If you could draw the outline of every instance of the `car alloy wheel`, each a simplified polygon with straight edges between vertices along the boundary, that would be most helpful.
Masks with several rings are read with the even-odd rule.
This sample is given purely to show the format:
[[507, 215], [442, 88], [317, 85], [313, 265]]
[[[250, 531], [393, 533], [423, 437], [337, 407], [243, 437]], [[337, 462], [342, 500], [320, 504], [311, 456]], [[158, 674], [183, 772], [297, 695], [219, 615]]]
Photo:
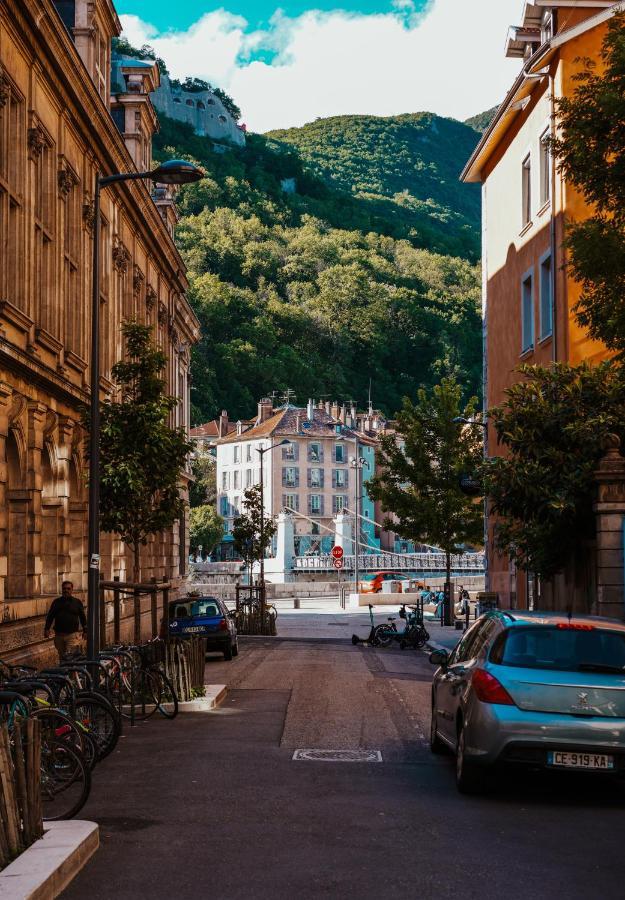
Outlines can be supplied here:
[[441, 740], [437, 732], [437, 718], [433, 703], [432, 708], [431, 720], [430, 739], [430, 746], [431, 752], [438, 755], [444, 753], [447, 748]]
[[465, 730], [462, 725], [458, 737], [456, 753], [456, 782], [459, 792], [467, 794], [475, 794], [480, 792], [484, 788], [483, 775], [475, 765], [467, 761], [466, 756]]

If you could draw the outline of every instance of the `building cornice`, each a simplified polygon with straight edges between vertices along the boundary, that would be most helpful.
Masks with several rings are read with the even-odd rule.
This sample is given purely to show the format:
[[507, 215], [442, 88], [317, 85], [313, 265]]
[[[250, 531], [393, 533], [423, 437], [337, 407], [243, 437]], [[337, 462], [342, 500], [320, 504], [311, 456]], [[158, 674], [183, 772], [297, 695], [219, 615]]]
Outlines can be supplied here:
[[[46, 60], [46, 67], [55, 73], [73, 117], [83, 126], [82, 134], [103, 174], [137, 170], [134, 162], [104, 102], [100, 96], [84, 63], [50, 0], [7, 0], [10, 15], [16, 22], [22, 17], [29, 19], [29, 30], [40, 35], [40, 44], [35, 55]], [[171, 278], [183, 295], [188, 288], [184, 262], [165, 226], [145, 184], [141, 182], [123, 182], [115, 186], [115, 190], [125, 197], [125, 209], [137, 230], [142, 234], [151, 254], [165, 263]], [[72, 78], [68, 79], [67, 72], [72, 72]]]

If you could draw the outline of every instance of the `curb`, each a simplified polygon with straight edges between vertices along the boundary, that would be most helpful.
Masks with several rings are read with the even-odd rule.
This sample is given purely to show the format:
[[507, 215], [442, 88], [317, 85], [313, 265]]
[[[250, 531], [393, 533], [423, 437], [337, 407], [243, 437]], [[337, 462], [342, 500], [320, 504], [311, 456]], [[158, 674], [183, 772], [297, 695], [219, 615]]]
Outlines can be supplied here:
[[[178, 713], [198, 712], [202, 713], [209, 712], [215, 709], [224, 698], [227, 692], [227, 685], [205, 685], [205, 696], [194, 699], [190, 701], [182, 701], [178, 703]], [[173, 704], [162, 704], [167, 708], [173, 709]]]
[[0, 873], [0, 899], [5, 900], [52, 900], [61, 894], [99, 847], [99, 829], [96, 823], [78, 820], [44, 823], [45, 834]]

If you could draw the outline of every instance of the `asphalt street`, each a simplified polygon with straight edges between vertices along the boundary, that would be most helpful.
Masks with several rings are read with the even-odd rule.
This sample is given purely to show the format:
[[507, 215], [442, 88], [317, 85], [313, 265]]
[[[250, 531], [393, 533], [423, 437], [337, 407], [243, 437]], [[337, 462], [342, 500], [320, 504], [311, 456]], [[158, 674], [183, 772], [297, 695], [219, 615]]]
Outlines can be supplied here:
[[[242, 638], [240, 656], [227, 664], [217, 655], [207, 658], [207, 682], [229, 684], [229, 693], [221, 708], [211, 714], [184, 714], [173, 721], [151, 720], [123, 736], [115, 753], [95, 770], [92, 797], [80, 816], [101, 824], [101, 848], [63, 896], [67, 898], [338, 898], [534, 898], [623, 898], [625, 877], [623, 846], [625, 791], [591, 778], [516, 776], [495, 782], [492, 792], [479, 798], [460, 796], [455, 789], [452, 758], [433, 758], [428, 747], [431, 666], [425, 653], [351, 646], [351, 630], [366, 635], [367, 616], [327, 610], [280, 614], [278, 638]], [[292, 759], [296, 750], [380, 751], [382, 762], [313, 761]]]

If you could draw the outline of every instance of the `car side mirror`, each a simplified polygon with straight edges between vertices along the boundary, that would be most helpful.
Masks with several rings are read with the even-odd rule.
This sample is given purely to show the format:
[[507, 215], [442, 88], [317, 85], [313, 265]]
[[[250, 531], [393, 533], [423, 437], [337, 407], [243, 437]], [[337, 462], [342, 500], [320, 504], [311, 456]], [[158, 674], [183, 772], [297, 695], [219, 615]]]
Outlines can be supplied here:
[[443, 668], [447, 668], [449, 657], [448, 653], [445, 649], [440, 649], [432, 652], [429, 657], [429, 662], [433, 665], [439, 666]]

